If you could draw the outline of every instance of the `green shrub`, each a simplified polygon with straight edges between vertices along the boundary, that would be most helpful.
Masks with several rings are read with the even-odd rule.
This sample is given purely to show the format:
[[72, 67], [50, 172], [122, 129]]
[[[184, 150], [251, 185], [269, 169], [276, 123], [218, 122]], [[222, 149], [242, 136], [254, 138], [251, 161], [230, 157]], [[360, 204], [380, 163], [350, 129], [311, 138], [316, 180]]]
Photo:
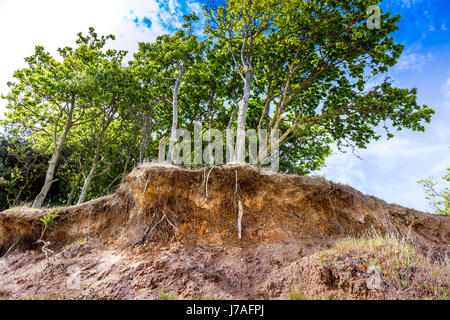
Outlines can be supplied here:
[[43, 216], [40, 220], [44, 223], [45, 228], [52, 227], [58, 227], [59, 225], [55, 220], [59, 215], [60, 210], [59, 210], [54, 213], [48, 213], [44, 218]]

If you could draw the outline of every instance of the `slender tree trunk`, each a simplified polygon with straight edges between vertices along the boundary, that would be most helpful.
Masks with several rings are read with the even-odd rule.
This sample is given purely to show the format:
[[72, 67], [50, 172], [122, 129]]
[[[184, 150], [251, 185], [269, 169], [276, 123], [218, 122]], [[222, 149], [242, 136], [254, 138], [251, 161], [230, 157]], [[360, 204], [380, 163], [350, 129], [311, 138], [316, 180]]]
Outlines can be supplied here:
[[183, 67], [179, 66], [179, 74], [176, 81], [173, 93], [173, 114], [171, 132], [169, 144], [169, 147], [167, 159], [168, 163], [172, 163], [175, 142], [175, 138], [176, 132], [178, 125], [178, 93], [181, 82], [182, 77], [185, 71], [186, 65], [186, 59], [185, 59]]
[[78, 201], [77, 204], [80, 204], [84, 202], [87, 192], [88, 189], [93, 179], [97, 165], [97, 161], [95, 161], [92, 166], [90, 171], [85, 181]]
[[59, 139], [56, 147], [52, 155], [46, 175], [44, 184], [40, 192], [35, 199], [32, 205], [33, 208], [40, 208], [44, 202], [54, 180], [54, 175], [56, 168], [61, 152], [63, 146], [66, 140], [68, 134], [73, 124], [72, 121], [72, 116], [74, 107], [74, 103], [72, 103], [69, 113], [69, 116], [67, 121], [63, 132]]
[[78, 176], [76, 183], [72, 187], [71, 191], [68, 198], [67, 204], [68, 206], [72, 205], [76, 192], [78, 189], [81, 182], [82, 175], [81, 172]]
[[146, 156], [147, 150], [147, 146], [149, 135], [150, 125], [149, 114], [146, 114], [145, 119], [144, 127], [143, 130], [142, 141], [140, 149], [139, 159], [139, 163], [142, 164]]
[[126, 160], [123, 170], [121, 179], [121, 183], [124, 183], [125, 181], [126, 174], [128, 166], [129, 161], [131, 157], [131, 155], [129, 154], [126, 159]]
[[80, 204], [84, 202], [88, 189], [94, 177], [95, 172], [98, 164], [98, 160], [99, 160], [102, 147], [101, 142], [97, 145], [97, 149], [96, 151], [91, 169], [89, 172], [88, 176], [87, 176], [83, 185], [79, 199], [77, 203], [78, 204]]
[[248, 105], [250, 99], [251, 81], [252, 77], [252, 73], [249, 69], [245, 75], [243, 93], [243, 99], [242, 103], [239, 107], [239, 111], [237, 121], [237, 130], [236, 147], [236, 151], [235, 153], [236, 157], [235, 161], [240, 162], [245, 162], [245, 131], [246, 113]]
[[163, 163], [166, 162], [165, 155], [165, 150], [166, 142], [165, 138], [162, 138], [159, 143], [158, 152], [158, 161], [159, 163]]
[[233, 111], [230, 117], [227, 127], [227, 129], [231, 129], [232, 127], [233, 122], [239, 108], [239, 104], [238, 106], [236, 102], [235, 105], [235, 106]]
[[94, 158], [91, 169], [89, 172], [88, 176], [87, 176], [83, 185], [79, 199], [77, 203], [78, 204], [80, 204], [84, 202], [88, 189], [95, 175], [96, 169], [99, 161], [103, 146], [105, 133], [108, 128], [113, 120], [114, 118], [114, 113], [111, 113], [110, 116], [99, 135], [97, 140], [97, 144], [95, 152]]
[[171, 133], [169, 143], [169, 147], [167, 159], [170, 164], [172, 162], [174, 149], [175, 141], [176, 130], [178, 125], [178, 110], [177, 95], [179, 87], [178, 77], [175, 87], [173, 95], [173, 116], [172, 120]]

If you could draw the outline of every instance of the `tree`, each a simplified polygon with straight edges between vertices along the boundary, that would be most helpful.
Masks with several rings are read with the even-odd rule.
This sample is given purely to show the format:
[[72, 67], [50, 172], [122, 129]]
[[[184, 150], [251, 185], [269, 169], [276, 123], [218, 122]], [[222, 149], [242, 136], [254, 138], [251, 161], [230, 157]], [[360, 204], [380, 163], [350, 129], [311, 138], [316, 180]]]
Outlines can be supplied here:
[[245, 125], [247, 117], [247, 109], [249, 104], [254, 71], [254, 64], [253, 57], [257, 48], [260, 44], [261, 37], [268, 29], [272, 23], [277, 13], [277, 7], [279, 3], [271, 1], [227, 1], [227, 6], [221, 6], [214, 11], [206, 9], [205, 11], [206, 15], [211, 21], [206, 27], [206, 32], [213, 36], [218, 38], [228, 47], [236, 69], [242, 80], [243, 84], [241, 103], [238, 108], [236, 147], [235, 158], [231, 161], [245, 162]]
[[96, 173], [97, 167], [102, 157], [104, 145], [110, 143], [118, 138], [122, 131], [122, 126], [127, 118], [129, 113], [128, 106], [132, 104], [134, 100], [135, 79], [130, 69], [123, 68], [122, 63], [123, 58], [126, 54], [126, 51], [108, 50], [102, 59], [97, 69], [93, 71], [91, 75], [93, 84], [92, 85], [95, 89], [95, 95], [92, 101], [93, 108], [92, 113], [97, 114], [95, 123], [91, 123], [91, 137], [95, 140], [91, 167], [88, 174], [85, 179], [78, 202], [79, 205], [84, 202], [87, 191]]
[[[3, 121], [7, 134], [17, 140], [6, 142], [4, 166], [0, 168], [0, 193], [12, 204], [36, 196], [33, 207], [39, 207], [46, 203], [73, 203], [78, 197], [78, 203], [111, 192], [118, 185], [133, 166], [157, 155], [160, 149], [165, 156], [165, 139], [169, 136], [168, 161], [173, 161], [177, 144], [176, 129], [185, 128], [194, 134], [197, 123], [202, 123], [203, 134], [213, 128], [224, 130], [237, 131], [236, 149], [223, 145], [233, 161], [246, 162], [245, 146], [251, 129], [267, 129], [268, 146], [258, 154], [258, 165], [262, 165], [279, 148], [280, 171], [304, 174], [320, 168], [336, 143], [338, 147], [365, 148], [369, 142], [381, 138], [379, 127], [384, 128], [389, 139], [393, 136], [392, 131], [406, 128], [423, 131], [434, 111], [426, 106], [417, 104], [417, 89], [396, 88], [388, 78], [377, 82], [399, 59], [404, 47], [394, 43], [391, 35], [396, 29], [400, 17], [384, 13], [380, 17], [381, 29], [367, 28], [368, 6], [379, 3], [375, 0], [290, 0], [228, 0], [225, 5], [213, 9], [205, 8], [208, 23], [204, 31], [210, 36], [201, 42], [194, 33], [193, 26], [198, 19], [195, 14], [187, 15], [182, 28], [171, 35], [160, 36], [154, 43], [139, 43], [139, 49], [127, 66], [123, 64], [125, 51], [107, 50], [104, 45], [115, 36], [98, 36], [91, 27], [86, 36], [79, 32], [76, 46], [58, 49], [59, 57], [53, 57], [41, 46], [37, 46], [33, 55], [26, 58], [27, 67], [14, 73], [15, 81], [9, 83], [7, 119]], [[279, 132], [278, 140], [271, 140], [273, 132]], [[42, 165], [46, 160], [48, 164], [43, 176]], [[28, 169], [24, 163], [28, 161], [34, 163]]]
[[57, 49], [62, 61], [58, 61], [53, 57], [41, 46], [36, 46], [34, 55], [24, 59], [29, 65], [25, 68], [17, 71], [13, 74], [17, 82], [7, 82], [11, 92], [5, 97], [8, 101], [7, 107], [10, 111], [5, 114], [7, 118], [3, 123], [9, 126], [13, 132], [29, 132], [28, 139], [37, 145], [43, 144], [51, 138], [52, 144], [52, 155], [48, 167], [44, 184], [33, 203], [33, 208], [40, 208], [44, 202], [52, 184], [56, 181], [54, 177], [59, 158], [70, 131], [74, 127], [95, 119], [95, 113], [91, 118], [87, 118], [88, 110], [91, 106], [90, 99], [93, 95], [91, 81], [88, 70], [97, 67], [98, 60], [103, 54], [102, 49], [108, 39], [115, 39], [112, 35], [99, 37], [91, 27], [86, 37], [79, 33], [76, 42], [79, 46], [75, 49], [68, 47]]
[[[238, 133], [236, 149], [243, 148], [244, 140], [243, 131], [249, 119], [247, 112], [252, 100], [260, 101], [252, 115], [253, 119], [259, 113], [258, 128], [266, 128], [269, 134], [277, 129], [281, 135], [274, 145], [268, 144], [266, 155], [271, 153], [272, 148], [282, 146], [293, 139], [300, 143], [311, 141], [336, 142], [341, 147], [364, 148], [371, 140], [381, 138], [375, 131], [379, 124], [384, 124], [388, 137], [392, 137], [390, 130], [406, 128], [423, 131], [425, 122], [429, 122], [434, 111], [426, 106], [419, 106], [416, 101], [417, 90], [395, 88], [388, 78], [382, 83], [370, 89], [368, 81], [374, 76], [384, 73], [396, 63], [404, 47], [395, 43], [389, 35], [396, 30], [400, 17], [386, 13], [381, 16], [381, 29], [368, 30], [366, 23], [368, 17], [366, 10], [369, 5], [378, 4], [376, 0], [327, 1], [323, 0], [305, 1], [287, 1], [267, 0], [263, 1], [241, 0], [229, 0], [225, 5], [214, 10], [205, 9], [210, 21], [206, 29], [211, 36], [227, 42], [233, 60], [244, 84], [237, 125]], [[319, 152], [324, 157], [330, 153], [322, 149], [309, 148], [303, 151]], [[240, 150], [236, 160], [242, 161], [246, 155]]]
[[142, 163], [147, 156], [148, 145], [151, 138], [151, 133], [152, 129], [156, 128], [165, 133], [167, 124], [166, 120], [168, 105], [172, 103], [169, 98], [171, 89], [169, 84], [164, 75], [161, 67], [157, 60], [159, 45], [147, 43], [139, 43], [139, 50], [134, 55], [134, 59], [129, 62], [129, 66], [139, 83], [136, 89], [137, 97], [133, 104], [129, 106], [132, 110], [130, 114], [137, 127], [141, 128], [140, 136], [141, 140], [139, 150], [139, 163]]
[[14, 137], [0, 136], [0, 210], [6, 209], [9, 206], [13, 207], [25, 202], [31, 201], [39, 191], [39, 187], [44, 179], [48, 161], [48, 157], [38, 151], [31, 148], [30, 145], [18, 137]]
[[[205, 43], [197, 41], [197, 36], [193, 34], [192, 25], [199, 18], [194, 14], [184, 16], [185, 22], [182, 27], [182, 29], [177, 31], [173, 36], [165, 35], [158, 37], [155, 43], [140, 43], [139, 52], [135, 55], [136, 63], [147, 69], [152, 76], [151, 82], [157, 83], [158, 88], [165, 86], [170, 87], [172, 92], [172, 98], [170, 102], [172, 106], [172, 121], [170, 133], [167, 161], [171, 163], [174, 150], [176, 132], [179, 122], [179, 91], [183, 81], [183, 78], [188, 68], [196, 61], [202, 58]], [[164, 82], [163, 86], [160, 81]]]

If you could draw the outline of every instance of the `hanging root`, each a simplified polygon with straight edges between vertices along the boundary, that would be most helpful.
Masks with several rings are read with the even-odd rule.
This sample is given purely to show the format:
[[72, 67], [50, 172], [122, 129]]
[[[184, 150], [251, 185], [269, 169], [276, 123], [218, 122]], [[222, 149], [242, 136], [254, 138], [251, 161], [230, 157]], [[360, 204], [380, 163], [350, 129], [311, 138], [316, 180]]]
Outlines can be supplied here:
[[145, 186], [143, 190], [142, 194], [145, 195], [146, 189], [147, 189], [149, 180], [147, 179]]
[[238, 238], [241, 239], [242, 227], [241, 223], [243, 214], [243, 209], [242, 202], [240, 199], [238, 202]]
[[214, 166], [212, 166], [207, 175], [205, 185], [205, 190], [206, 198], [208, 198], [208, 182], [211, 171], [216, 167]]
[[165, 213], [160, 220], [152, 227], [151, 227], [154, 216], [152, 218], [142, 238], [140, 243], [143, 245], [146, 239], [151, 233], [163, 220], [166, 216], [165, 217]]
[[328, 193], [327, 192], [327, 196], [334, 213], [335, 221], [341, 235], [343, 234], [343, 229], [341, 225], [338, 220], [337, 216], [336, 211], [333, 204], [331, 199]]
[[236, 195], [238, 191], [238, 174], [236, 168], [235, 171], [235, 188], [234, 195]]
[[42, 248], [41, 247], [41, 251], [45, 254], [47, 262], [50, 263], [49, 260], [48, 254], [51, 253], [55, 254], [54, 253], [52, 250], [47, 248], [51, 243], [50, 241], [45, 241], [41, 239], [40, 239], [35, 242], [37, 243], [42, 243], [44, 244]]
[[46, 248], [52, 243], [49, 241], [45, 241], [41, 239], [40, 239], [35, 242], [37, 243], [43, 243], [44, 245], [41, 249], [42, 251], [45, 255], [48, 265], [50, 265], [49, 256], [50, 252], [52, 255], [54, 260], [63, 271], [67, 274], [69, 274], [62, 264], [57, 258], [56, 255], [52, 249]]
[[183, 232], [172, 223], [166, 215], [164, 212], [163, 218], [166, 218], [166, 220], [169, 224], [171, 226], [179, 233], [192, 240], [196, 242], [202, 243], [203, 244], [209, 247], [214, 248], [222, 248], [219, 246], [214, 246], [208, 243], [195, 238]]
[[20, 241], [19, 239], [18, 241], [16, 241], [13, 245], [12, 244], [6, 252], [1, 258], [0, 256], [0, 259], [6, 258], [6, 257], [10, 252]]
[[153, 215], [148, 226], [147, 227], [142, 238], [140, 242], [141, 245], [143, 245], [146, 239], [150, 233], [151, 228], [155, 215]]
[[[238, 231], [238, 238], [241, 239], [242, 233], [242, 221], [243, 211], [243, 207], [241, 199], [239, 199], [238, 202], [238, 219], [237, 223]], [[236, 196], [238, 193], [239, 186], [238, 185], [238, 173], [236, 169], [235, 170], [235, 186], [234, 195]]]
[[87, 240], [89, 243], [90, 239], [90, 221], [93, 208], [92, 206], [89, 212], [88, 221], [88, 229]]

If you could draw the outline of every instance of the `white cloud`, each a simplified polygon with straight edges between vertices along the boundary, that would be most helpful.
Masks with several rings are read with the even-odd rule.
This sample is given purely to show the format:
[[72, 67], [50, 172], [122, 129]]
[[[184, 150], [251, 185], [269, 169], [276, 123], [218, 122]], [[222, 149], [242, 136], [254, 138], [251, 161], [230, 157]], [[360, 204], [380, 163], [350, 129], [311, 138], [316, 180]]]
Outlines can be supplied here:
[[411, 6], [418, 2], [420, 2], [420, 0], [401, 0], [402, 7], [412, 8], [411, 7]]
[[[444, 121], [442, 122], [435, 122], [433, 126], [433, 133], [434, 133], [436, 137], [436, 141], [440, 143], [445, 143], [449, 145], [450, 145], [450, 127]], [[447, 107], [445, 102], [443, 106], [449, 108], [450, 110], [450, 105], [448, 106]]]
[[[58, 47], [75, 45], [76, 34], [81, 31], [86, 33], [89, 27], [93, 26], [98, 34], [116, 34], [116, 39], [110, 46], [117, 49], [124, 49], [130, 52], [128, 58], [138, 47], [138, 42], [154, 41], [158, 35], [169, 32], [166, 26], [179, 27], [178, 19], [167, 10], [161, 10], [158, 0], [80, 0], [74, 1], [46, 0], [34, 1], [0, 0], [0, 42], [2, 46], [0, 53], [0, 94], [7, 94], [6, 82], [13, 80], [12, 75], [15, 70], [24, 67], [24, 58], [33, 54], [35, 45], [42, 45], [54, 55]], [[131, 16], [136, 17], [148, 17], [152, 23], [150, 29], [135, 25], [130, 19]], [[179, 5], [175, 0], [169, 0], [170, 11], [174, 12]], [[0, 99], [0, 118], [2, 117], [6, 104], [4, 100]]]
[[425, 54], [415, 53], [417, 52], [406, 51], [400, 58], [395, 68], [396, 71], [414, 70], [418, 71], [422, 71], [423, 68], [425, 64], [433, 60], [433, 56], [431, 53]]
[[446, 98], [450, 98], [450, 76], [442, 86], [441, 88], [441, 92]]
[[444, 147], [440, 145], [429, 145], [415, 142], [409, 139], [396, 137], [398, 138], [387, 140], [380, 140], [372, 143], [368, 149], [366, 150], [365, 154], [372, 155], [382, 158], [391, 157], [413, 157], [422, 156], [425, 154], [435, 152], [440, 150]]
[[444, 159], [435, 164], [431, 169], [428, 175], [429, 176], [438, 176], [442, 174], [442, 173], [446, 171], [446, 169], [450, 167], [450, 150], [449, 150], [446, 158], [445, 156]]
[[[324, 174], [327, 179], [337, 182], [347, 184], [366, 194], [374, 195], [390, 203], [394, 203], [424, 211], [430, 210], [429, 204], [425, 197], [422, 187], [416, 181], [429, 177], [441, 177], [450, 164], [450, 151], [448, 147], [448, 141], [438, 141], [432, 138], [433, 142], [429, 143], [421, 139], [425, 138], [422, 133], [415, 137], [405, 132], [390, 140], [384, 139], [370, 143], [367, 149], [357, 151], [362, 160], [354, 156], [351, 152], [343, 153], [336, 152], [326, 160], [326, 167], [317, 173]], [[436, 136], [436, 130], [430, 130], [424, 135]], [[449, 128], [444, 128], [448, 136]]]
[[198, 14], [202, 14], [202, 8], [200, 3], [192, 1], [187, 1], [187, 5], [190, 10], [196, 12]]
[[[362, 160], [358, 158], [351, 153], [344, 153], [336, 151], [326, 160], [327, 166], [321, 170], [320, 170], [319, 174], [324, 174], [326, 178], [334, 181], [340, 183], [348, 184], [362, 192], [368, 192], [365, 187], [363, 182], [367, 180], [367, 176], [362, 169]], [[337, 148], [333, 148], [333, 150], [337, 150]]]
[[446, 24], [442, 24], [441, 27], [441, 28], [443, 31], [447, 31], [448, 30], [446, 26]]

